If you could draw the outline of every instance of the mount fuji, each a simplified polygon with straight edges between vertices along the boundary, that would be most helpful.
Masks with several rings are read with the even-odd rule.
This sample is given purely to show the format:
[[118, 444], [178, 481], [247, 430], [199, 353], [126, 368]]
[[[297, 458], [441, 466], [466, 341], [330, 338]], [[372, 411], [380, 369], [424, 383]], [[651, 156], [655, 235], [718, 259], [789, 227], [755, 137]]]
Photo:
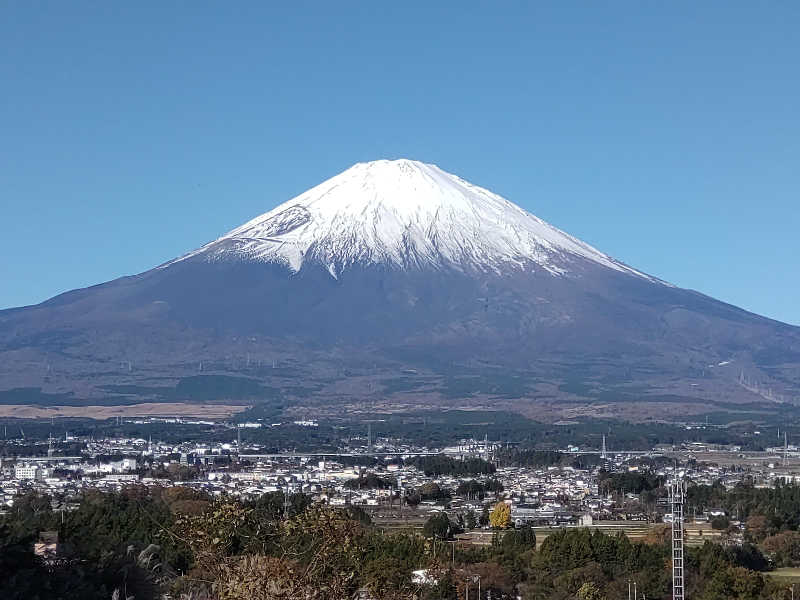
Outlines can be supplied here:
[[308, 262], [326, 266], [333, 277], [340, 271], [356, 265], [382, 265], [403, 269], [452, 269], [475, 272], [496, 272], [515, 267], [522, 270], [542, 269], [556, 275], [567, 273], [573, 260], [588, 260], [611, 269], [649, 278], [548, 224], [501, 197], [431, 165], [408, 160], [381, 161], [357, 165], [178, 260], [199, 256], [212, 260], [228, 258], [280, 263], [296, 273]]
[[617, 260], [545, 222], [498, 195], [429, 164], [408, 160], [380, 160], [355, 166], [195, 250], [141, 274], [62, 294], [35, 306], [0, 311], [0, 404], [134, 403], [173, 400], [278, 404], [284, 412], [340, 415], [370, 409], [474, 407], [503, 408], [548, 419], [589, 415], [647, 419], [724, 410], [740, 412], [774, 410], [800, 402], [800, 330], [672, 285]]

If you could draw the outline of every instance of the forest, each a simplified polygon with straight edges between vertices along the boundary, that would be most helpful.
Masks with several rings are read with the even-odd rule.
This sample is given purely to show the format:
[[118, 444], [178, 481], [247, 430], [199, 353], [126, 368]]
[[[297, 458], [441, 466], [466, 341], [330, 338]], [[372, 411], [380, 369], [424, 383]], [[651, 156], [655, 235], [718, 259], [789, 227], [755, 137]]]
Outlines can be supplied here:
[[[608, 600], [625, 597], [629, 581], [636, 581], [642, 594], [653, 600], [670, 598], [670, 556], [667, 529], [654, 530], [642, 541], [632, 541], [622, 535], [607, 535], [591, 528], [562, 529], [537, 543], [533, 530], [496, 530], [490, 546], [468, 546], [446, 539], [461, 530], [464, 521], [451, 523], [447, 514], [435, 515], [422, 531], [385, 532], [373, 526], [368, 515], [358, 508], [337, 509], [312, 503], [300, 493], [285, 500], [280, 492], [267, 494], [254, 501], [210, 497], [185, 487], [155, 488], [132, 486], [119, 493], [87, 492], [75, 511], [53, 512], [50, 498], [33, 493], [18, 497], [10, 511], [0, 521], [0, 597], [7, 599], [111, 599], [155, 600], [165, 594], [185, 600], [336, 599], [351, 597], [383, 599], [454, 600], [475, 598], [477, 577], [490, 598]], [[788, 598], [788, 591], [763, 574], [774, 565], [796, 565], [800, 555], [796, 522], [789, 517], [791, 504], [798, 513], [798, 489], [789, 486], [769, 493], [754, 489], [732, 491], [729, 499], [718, 489], [696, 488], [691, 494], [694, 503], [731, 503], [747, 510], [747, 540], [740, 546], [720, 546], [709, 542], [688, 552], [687, 592], [699, 600], [760, 600]], [[43, 560], [34, 554], [33, 545], [41, 531], [56, 531], [61, 545], [56, 559]], [[413, 577], [413, 571], [425, 569], [424, 583]], [[476, 515], [467, 515], [467, 526], [475, 526]]]

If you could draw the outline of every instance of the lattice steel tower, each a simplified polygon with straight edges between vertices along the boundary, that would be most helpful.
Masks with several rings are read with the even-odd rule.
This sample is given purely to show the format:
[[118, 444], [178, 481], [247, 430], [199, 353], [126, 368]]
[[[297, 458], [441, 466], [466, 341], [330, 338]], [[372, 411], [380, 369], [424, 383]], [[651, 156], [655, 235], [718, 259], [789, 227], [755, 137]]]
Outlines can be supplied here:
[[684, 589], [684, 504], [686, 488], [683, 471], [676, 473], [670, 484], [670, 497], [672, 512], [672, 544], [673, 600], [685, 600]]

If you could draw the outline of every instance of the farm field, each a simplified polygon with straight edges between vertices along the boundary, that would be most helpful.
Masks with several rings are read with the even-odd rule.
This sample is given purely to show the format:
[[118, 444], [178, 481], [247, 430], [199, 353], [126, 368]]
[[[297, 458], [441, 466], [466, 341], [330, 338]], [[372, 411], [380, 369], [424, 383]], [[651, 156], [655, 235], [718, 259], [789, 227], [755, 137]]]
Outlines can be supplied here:
[[800, 568], [794, 567], [785, 567], [776, 569], [774, 571], [766, 572], [765, 575], [771, 578], [789, 583], [800, 583]]

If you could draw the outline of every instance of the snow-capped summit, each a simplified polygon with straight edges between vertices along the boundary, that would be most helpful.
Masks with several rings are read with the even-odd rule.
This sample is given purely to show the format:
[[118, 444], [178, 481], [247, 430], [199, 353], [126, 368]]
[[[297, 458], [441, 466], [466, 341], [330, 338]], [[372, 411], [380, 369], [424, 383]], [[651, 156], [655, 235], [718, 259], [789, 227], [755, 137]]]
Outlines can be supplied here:
[[500, 196], [444, 171], [435, 165], [404, 159], [359, 163], [178, 260], [199, 256], [212, 260], [237, 258], [282, 263], [295, 272], [308, 260], [325, 266], [334, 277], [353, 264], [381, 263], [403, 268], [445, 267], [463, 270], [497, 271], [504, 267], [519, 269], [542, 269], [554, 275], [568, 274], [576, 259], [587, 259], [611, 269], [654, 280], [541, 220]]

